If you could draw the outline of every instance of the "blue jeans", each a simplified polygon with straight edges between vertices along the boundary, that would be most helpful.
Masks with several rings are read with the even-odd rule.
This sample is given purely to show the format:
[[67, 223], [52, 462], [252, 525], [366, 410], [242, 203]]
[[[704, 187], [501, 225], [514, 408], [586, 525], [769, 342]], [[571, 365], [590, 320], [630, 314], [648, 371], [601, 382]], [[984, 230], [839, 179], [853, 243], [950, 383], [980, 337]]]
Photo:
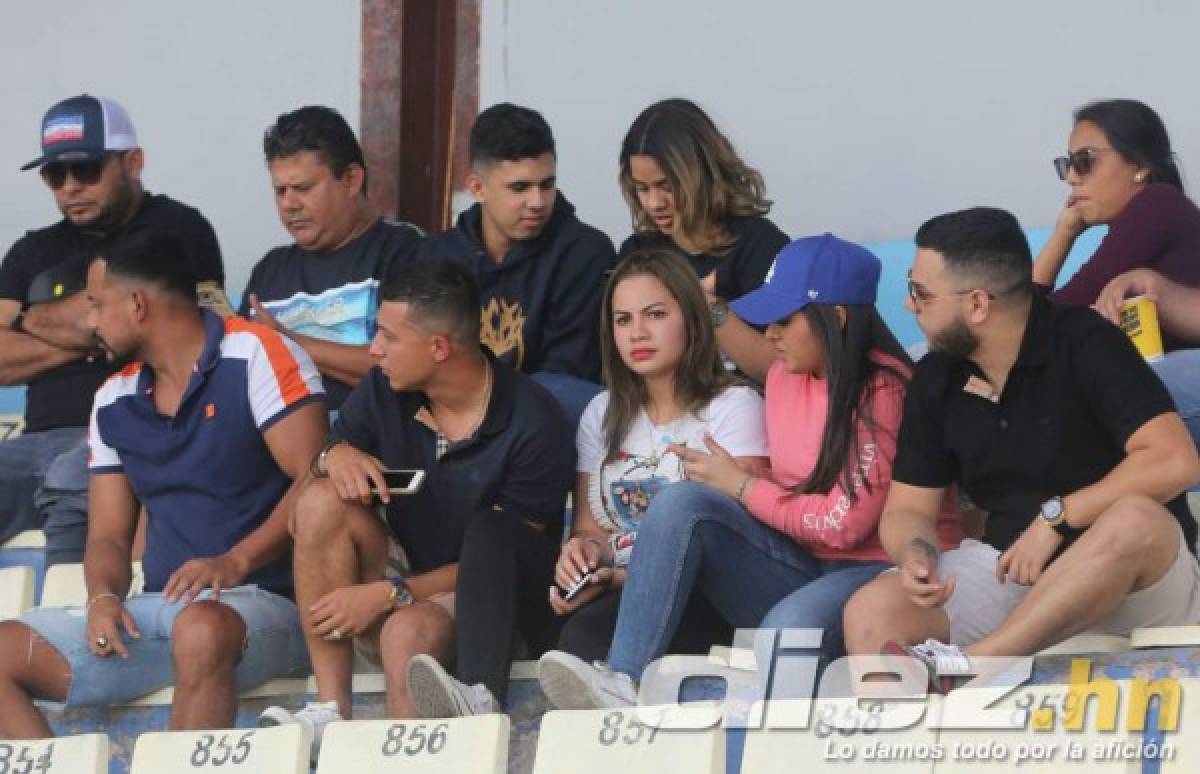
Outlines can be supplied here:
[[572, 430], [577, 428], [582, 414], [592, 399], [603, 390], [601, 386], [567, 374], [552, 372], [538, 372], [530, 375], [532, 379], [550, 392], [560, 404], [571, 425]]
[[87, 532], [87, 506], [89, 475], [88, 468], [89, 447], [86, 438], [55, 458], [47, 469], [41, 486], [34, 495], [34, 504], [44, 520], [46, 567], [64, 563], [79, 563], [83, 561]]
[[42, 484], [44, 476], [54, 459], [86, 438], [86, 427], [67, 427], [25, 434], [13, 439], [0, 442], [0, 544], [23, 530], [42, 528], [42, 520], [34, 501], [35, 493]]
[[1166, 354], [1162, 359], [1150, 365], [1167, 388], [1192, 436], [1193, 440], [1200, 446], [1200, 348], [1189, 350], [1179, 350]]
[[821, 628], [825, 633], [820, 649], [814, 653], [825, 663], [842, 655], [841, 615], [845, 602], [859, 588], [889, 566], [882, 562], [819, 560], [787, 536], [754, 519], [734, 498], [698, 482], [683, 481], [671, 484], [654, 498], [641, 523], [623, 590], [616, 631], [608, 659], [613, 668], [638, 680], [648, 664], [665, 654], [691, 593], [696, 589], [735, 627]]
[[[126, 702], [172, 684], [174, 680], [171, 635], [174, 620], [185, 606], [182, 602], [170, 603], [158, 592], [132, 596], [124, 603], [142, 636], [138, 639], [125, 638], [130, 658], [96, 656], [89, 649], [86, 636], [86, 611], [83, 607], [35, 608], [18, 618], [51, 644], [69, 664], [71, 681], [64, 706], [100, 706]], [[239, 692], [254, 687], [270, 679], [308, 673], [309, 659], [295, 604], [286, 598], [250, 585], [221, 590], [221, 603], [233, 608], [245, 623], [247, 632], [245, 647], [235, 672]], [[204, 591], [196, 599], [209, 599], [212, 591]]]

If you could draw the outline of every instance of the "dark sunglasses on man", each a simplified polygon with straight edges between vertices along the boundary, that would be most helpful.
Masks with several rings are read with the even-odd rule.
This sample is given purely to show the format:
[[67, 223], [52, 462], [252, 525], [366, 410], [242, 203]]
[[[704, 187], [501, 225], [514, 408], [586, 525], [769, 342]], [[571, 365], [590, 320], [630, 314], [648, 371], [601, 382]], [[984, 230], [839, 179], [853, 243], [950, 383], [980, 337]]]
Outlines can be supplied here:
[[57, 190], [65, 184], [68, 175], [81, 185], [94, 185], [99, 181], [109, 160], [121, 153], [109, 153], [99, 158], [69, 162], [56, 161], [47, 163], [40, 167], [39, 171], [46, 184], [52, 189]]
[[1098, 148], [1084, 147], [1071, 153], [1067, 156], [1055, 158], [1052, 163], [1060, 179], [1065, 181], [1072, 167], [1079, 176], [1084, 176], [1090, 173], [1096, 161], [1096, 156], [1101, 153], [1113, 151], [1113, 148]]

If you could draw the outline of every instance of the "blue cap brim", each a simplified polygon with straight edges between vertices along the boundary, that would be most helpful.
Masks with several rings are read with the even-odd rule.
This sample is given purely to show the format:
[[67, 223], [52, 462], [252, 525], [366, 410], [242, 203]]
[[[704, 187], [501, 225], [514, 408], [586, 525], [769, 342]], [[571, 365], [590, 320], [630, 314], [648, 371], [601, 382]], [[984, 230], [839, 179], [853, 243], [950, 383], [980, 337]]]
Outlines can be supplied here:
[[740, 318], [749, 324], [762, 326], [781, 321], [808, 305], [808, 301], [780, 293], [765, 285], [730, 303], [730, 309]]

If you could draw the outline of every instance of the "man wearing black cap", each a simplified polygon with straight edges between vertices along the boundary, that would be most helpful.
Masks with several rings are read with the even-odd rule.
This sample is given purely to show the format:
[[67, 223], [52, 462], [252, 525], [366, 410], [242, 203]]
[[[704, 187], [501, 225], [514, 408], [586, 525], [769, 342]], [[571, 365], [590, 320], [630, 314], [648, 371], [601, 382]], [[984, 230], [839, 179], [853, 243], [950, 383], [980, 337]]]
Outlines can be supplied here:
[[120, 234], [139, 227], [168, 231], [183, 242], [198, 277], [220, 286], [224, 279], [221, 256], [213, 228], [199, 212], [161, 195], [146, 194], [140, 182], [144, 156], [128, 113], [111, 98], [80, 95], [55, 104], [42, 118], [41, 155], [21, 169], [37, 168], [65, 218], [52, 226], [28, 233], [14, 244], [0, 265], [0, 385], [27, 385], [24, 435], [0, 443], [0, 542], [25, 529], [39, 527], [47, 517], [48, 561], [81, 561], [86, 524], [86, 427], [93, 394], [112, 370], [100, 354], [86, 320], [87, 307], [84, 288], [87, 266], [98, 250]]

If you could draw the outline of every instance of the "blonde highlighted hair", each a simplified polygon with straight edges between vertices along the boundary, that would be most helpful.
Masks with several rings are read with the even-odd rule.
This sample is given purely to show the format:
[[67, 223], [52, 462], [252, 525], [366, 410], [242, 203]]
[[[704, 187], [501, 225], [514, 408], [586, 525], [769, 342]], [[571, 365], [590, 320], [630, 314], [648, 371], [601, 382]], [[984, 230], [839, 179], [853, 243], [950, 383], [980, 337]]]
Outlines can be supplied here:
[[650, 105], [636, 118], [623, 140], [619, 161], [619, 184], [633, 217], [633, 229], [638, 232], [658, 231], [655, 224], [639, 202], [630, 167], [630, 157], [637, 155], [649, 156], [658, 163], [672, 188], [677, 216], [675, 240], [683, 247], [705, 253], [723, 255], [729, 252], [735, 240], [726, 224], [734, 216], [760, 216], [768, 213], [772, 203], [766, 196], [765, 183], [760, 173], [743, 162], [730, 142], [701, 108], [688, 99], [672, 98]]

